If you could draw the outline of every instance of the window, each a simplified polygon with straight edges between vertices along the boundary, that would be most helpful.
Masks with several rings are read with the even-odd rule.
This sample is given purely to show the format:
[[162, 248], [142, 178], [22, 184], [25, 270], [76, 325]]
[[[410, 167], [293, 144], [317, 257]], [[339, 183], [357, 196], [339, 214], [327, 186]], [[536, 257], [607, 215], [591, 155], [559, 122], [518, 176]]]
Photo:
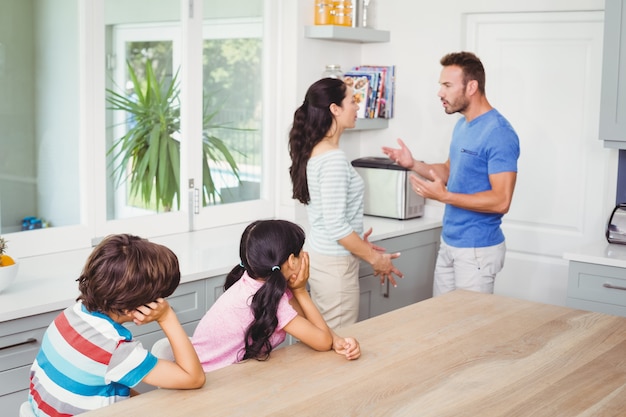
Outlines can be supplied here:
[[[180, 207], [180, 192], [176, 192], [180, 182], [180, 86], [179, 78], [180, 56], [174, 57], [174, 51], [180, 50], [180, 26], [164, 22], [159, 24], [112, 25], [113, 50], [107, 60], [112, 81], [106, 91], [107, 109], [107, 120], [112, 121], [107, 126], [107, 220], [122, 219], [162, 212], [178, 211]], [[158, 171], [148, 175], [155, 161], [151, 149], [160, 146], [172, 146], [174, 150], [166, 149], [164, 154], [158, 153], [158, 170], [163, 169], [168, 175], [161, 179]], [[159, 143], [150, 143], [156, 139]]]
[[90, 232], [86, 224], [86, 215], [83, 203], [87, 197], [85, 190], [85, 177], [81, 175], [81, 163], [85, 150], [81, 140], [85, 110], [80, 104], [81, 84], [79, 5], [77, 1], [44, 1], [2, 0], [0, 19], [0, 124], [3, 133], [0, 137], [0, 232], [9, 240], [9, 250], [18, 257], [66, 248], [73, 248], [88, 245]]
[[[164, 234], [251, 220], [259, 211], [270, 217], [273, 210], [267, 198], [263, 199], [263, 154], [264, 146], [263, 91], [264, 79], [263, 10], [258, 1], [247, 0], [237, 2], [241, 7], [230, 8], [218, 18], [211, 17], [215, 7], [208, 7], [198, 29], [191, 23], [186, 27], [169, 13], [156, 13], [147, 21], [142, 12], [133, 19], [127, 8], [122, 8], [117, 19], [113, 11], [104, 14], [110, 18], [107, 24], [109, 64], [107, 71], [111, 79], [107, 92], [107, 212], [103, 235], [123, 228], [144, 235], [155, 235], [155, 222], [163, 229], [156, 234]], [[148, 99], [147, 87], [157, 85], [159, 108], [168, 108], [167, 117], [145, 113], [156, 104]], [[163, 123], [160, 136], [142, 126], [155, 126], [152, 122], [144, 123], [143, 117], [156, 117]], [[201, 52], [194, 55], [196, 40], [191, 33], [201, 33]], [[157, 152], [151, 142], [158, 136], [161, 144]], [[144, 151], [137, 150], [137, 142], [144, 143]], [[158, 172], [165, 163], [167, 167], [162, 176]], [[158, 159], [158, 168], [151, 166]], [[148, 75], [148, 64], [153, 72]]]
[[[235, 223], [274, 215], [266, 158], [269, 142], [266, 87], [270, 76], [265, 69], [271, 60], [266, 39], [268, 11], [276, 5], [257, 0], [233, 0], [218, 7], [208, 0], [94, 0], [90, 2], [51, 0], [4, 0], [1, 20], [9, 19], [21, 25], [0, 25], [0, 40], [0, 86], [18, 90], [0, 99], [0, 122], [7, 133], [0, 138], [0, 233], [7, 236], [18, 257], [87, 247], [106, 234], [124, 232], [150, 237]], [[138, 115], [115, 109], [109, 98], [112, 92], [135, 101], [136, 88], [146, 89], [151, 74], [163, 88], [172, 83], [177, 87], [170, 103], [179, 123], [170, 133], [171, 154], [180, 153], [171, 174], [177, 186], [172, 204], [164, 204], [153, 189], [145, 193], [131, 185], [132, 163], [119, 164], [120, 138], [139, 122]], [[21, 220], [28, 215], [49, 222], [49, 229], [21, 232]], [[205, 174], [203, 151], [208, 152], [213, 191]], [[20, 32], [18, 28], [35, 28], [35, 37]], [[148, 61], [153, 74], [146, 73]], [[134, 85], [129, 69], [136, 75]]]
[[[205, 140], [223, 140], [224, 145], [229, 149], [229, 153], [210, 170], [212, 174], [210, 179], [203, 178], [204, 192], [202, 205], [223, 204], [258, 199], [260, 195], [260, 188], [262, 175], [262, 136], [263, 132], [262, 119], [263, 106], [262, 97], [263, 89], [262, 54], [263, 50], [262, 37], [262, 23], [260, 19], [233, 19], [207, 22], [203, 25], [203, 79], [206, 122], [204, 127], [209, 127]], [[229, 164], [228, 160], [231, 155], [233, 163]]]

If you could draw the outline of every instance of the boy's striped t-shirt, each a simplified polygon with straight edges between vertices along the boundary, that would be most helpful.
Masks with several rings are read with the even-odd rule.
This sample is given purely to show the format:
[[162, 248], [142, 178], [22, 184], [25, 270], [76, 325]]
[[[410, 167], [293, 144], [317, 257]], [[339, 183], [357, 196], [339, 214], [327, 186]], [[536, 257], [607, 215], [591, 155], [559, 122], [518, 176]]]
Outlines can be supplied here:
[[136, 386], [156, 365], [157, 359], [138, 342], [132, 340], [132, 335], [130, 331], [104, 314], [90, 312], [79, 302], [60, 313], [48, 328], [43, 338], [40, 350], [31, 368], [29, 399], [37, 416], [70, 416], [105, 406], [130, 396], [130, 387]]

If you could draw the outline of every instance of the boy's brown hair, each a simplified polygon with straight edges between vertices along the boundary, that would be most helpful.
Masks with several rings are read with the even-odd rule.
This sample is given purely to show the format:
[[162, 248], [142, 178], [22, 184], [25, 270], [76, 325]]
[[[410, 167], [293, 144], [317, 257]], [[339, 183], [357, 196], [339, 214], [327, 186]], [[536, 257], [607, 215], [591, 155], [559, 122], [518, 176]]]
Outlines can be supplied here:
[[120, 234], [107, 236], [91, 253], [78, 280], [80, 293], [78, 298], [89, 311], [94, 312], [124, 314], [161, 297], [165, 298], [173, 293], [180, 281], [180, 274], [178, 258], [169, 248], [129, 234]]

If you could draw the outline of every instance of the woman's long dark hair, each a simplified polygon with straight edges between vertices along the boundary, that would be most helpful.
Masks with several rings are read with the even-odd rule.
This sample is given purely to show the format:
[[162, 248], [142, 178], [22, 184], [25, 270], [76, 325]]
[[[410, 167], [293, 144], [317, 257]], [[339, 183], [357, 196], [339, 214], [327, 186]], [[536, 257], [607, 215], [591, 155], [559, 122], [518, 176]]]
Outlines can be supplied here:
[[312, 84], [307, 91], [303, 104], [295, 110], [293, 123], [289, 136], [289, 151], [292, 163], [289, 170], [293, 187], [293, 198], [304, 204], [308, 204], [310, 200], [306, 171], [306, 167], [314, 146], [322, 140], [332, 126], [334, 118], [329, 106], [333, 103], [341, 107], [347, 88], [344, 82], [338, 79], [330, 78], [323, 78]]
[[242, 277], [243, 272], [247, 271], [249, 276], [254, 279], [260, 278], [265, 279], [265, 283], [254, 295], [251, 303], [254, 319], [247, 330], [245, 338], [245, 351], [240, 360], [252, 358], [263, 360], [268, 358], [272, 349], [270, 339], [278, 324], [277, 311], [280, 300], [287, 288], [286, 278], [276, 266], [280, 267], [292, 254], [299, 256], [305, 242], [305, 233], [298, 225], [284, 220], [264, 220], [251, 223], [242, 234], [240, 245], [240, 257], [242, 264], [235, 266], [227, 276], [224, 286], [225, 291]]

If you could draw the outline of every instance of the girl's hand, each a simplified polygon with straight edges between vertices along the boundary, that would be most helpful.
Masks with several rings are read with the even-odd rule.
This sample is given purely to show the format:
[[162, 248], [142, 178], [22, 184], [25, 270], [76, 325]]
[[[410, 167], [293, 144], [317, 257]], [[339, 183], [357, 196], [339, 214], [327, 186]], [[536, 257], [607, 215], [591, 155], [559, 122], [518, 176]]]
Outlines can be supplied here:
[[136, 325], [141, 325], [155, 321], [159, 322], [163, 320], [171, 310], [169, 303], [164, 298], [160, 298], [155, 301], [138, 307], [133, 311], [131, 313], [133, 320]]
[[309, 278], [309, 256], [307, 252], [302, 251], [300, 258], [301, 260], [300, 265], [300, 269], [297, 274], [293, 274], [288, 280], [288, 285], [290, 289], [294, 292], [297, 290], [303, 289], [306, 290], [306, 284]]
[[346, 359], [350, 360], [354, 360], [359, 358], [361, 354], [360, 346], [357, 340], [352, 337], [348, 337], [344, 338], [338, 336], [333, 338], [333, 343], [332, 347], [335, 352], [346, 357]]

